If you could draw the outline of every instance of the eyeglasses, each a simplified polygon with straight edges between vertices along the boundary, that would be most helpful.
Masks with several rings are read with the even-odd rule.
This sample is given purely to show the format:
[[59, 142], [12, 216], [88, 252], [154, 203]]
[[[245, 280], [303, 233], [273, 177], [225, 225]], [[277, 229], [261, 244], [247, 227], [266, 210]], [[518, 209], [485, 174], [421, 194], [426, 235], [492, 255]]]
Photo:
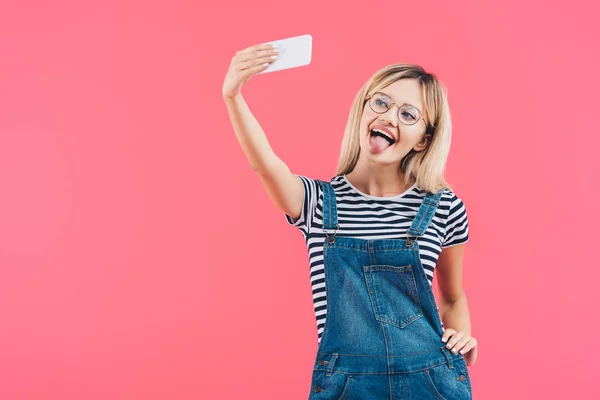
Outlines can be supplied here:
[[[427, 128], [430, 128], [421, 115], [421, 113], [419, 109], [411, 105], [406, 104], [401, 106], [398, 105], [398, 119], [403, 125], [410, 126], [416, 124], [422, 118]], [[376, 92], [366, 98], [370, 107], [375, 113], [382, 114], [388, 111], [392, 106], [397, 104], [391, 101], [390, 97], [385, 94], [380, 92]]]

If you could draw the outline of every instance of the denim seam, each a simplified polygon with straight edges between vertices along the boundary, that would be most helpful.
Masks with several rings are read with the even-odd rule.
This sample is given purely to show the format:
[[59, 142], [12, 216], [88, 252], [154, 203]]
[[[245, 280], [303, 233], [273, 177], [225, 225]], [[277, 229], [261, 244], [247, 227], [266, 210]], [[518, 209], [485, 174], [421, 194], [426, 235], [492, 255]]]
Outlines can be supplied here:
[[[441, 366], [446, 365], [446, 361], [442, 361], [425, 367], [408, 371], [403, 371], [381, 372], [370, 372], [366, 371], [354, 372], [345, 371], [337, 369], [336, 370], [332, 370], [332, 374], [340, 373], [340, 374], [363, 375], [391, 375], [410, 374], [422, 372], [426, 370]], [[329, 371], [329, 368], [313, 368], [313, 371], [321, 372], [325, 372]]]
[[333, 353], [333, 355], [330, 361], [329, 367], [328, 367], [327, 371], [326, 376], [331, 376], [332, 374], [334, 365], [338, 357], [338, 355], [337, 353]]
[[425, 351], [409, 353], [401, 356], [391, 356], [387, 355], [375, 356], [368, 354], [356, 354], [336, 353], [318, 352], [317, 354], [327, 355], [331, 355], [336, 354], [337, 356], [358, 357], [382, 358], [398, 358], [411, 357], [417, 355], [426, 354], [428, 353], [439, 352], [439, 348], [435, 348], [437, 349]]
[[[373, 251], [366, 248], [358, 248], [350, 246], [347, 246], [339, 244], [334, 244], [336, 245], [331, 245], [327, 247], [333, 248], [337, 248], [365, 252]], [[388, 249], [377, 249], [376, 252], [385, 252], [396, 251], [411, 252], [412, 250], [404, 248], [404, 244], [400, 245], [398, 245], [398, 248]], [[391, 239], [393, 240], [397, 240], [399, 241], [404, 239]], [[344, 236], [337, 236], [338, 239]], [[323, 240], [327, 241], [326, 238]]]
[[390, 354], [388, 346], [388, 336], [387, 327], [382, 324], [380, 324], [380, 328], [382, 329], [383, 333], [384, 341], [386, 349], [386, 364], [388, 375], [388, 386], [391, 391], [391, 376], [389, 375], [390, 369], [390, 360], [389, 356]]
[[433, 382], [427, 369], [424, 371], [425, 377], [431, 392], [435, 396], [440, 400], [446, 400], [439, 392], [433, 383]]

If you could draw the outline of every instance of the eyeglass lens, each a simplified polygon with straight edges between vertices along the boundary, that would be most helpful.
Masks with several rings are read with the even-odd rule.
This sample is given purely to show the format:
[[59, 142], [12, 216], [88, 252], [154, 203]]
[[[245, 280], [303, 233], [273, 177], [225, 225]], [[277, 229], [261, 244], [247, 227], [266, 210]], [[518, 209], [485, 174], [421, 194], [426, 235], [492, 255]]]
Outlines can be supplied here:
[[[415, 123], [419, 120], [420, 114], [418, 110], [414, 107], [408, 105], [404, 105], [399, 107], [398, 114], [398, 118], [403, 124], [407, 125], [411, 125]], [[375, 93], [371, 98], [369, 102], [371, 108], [374, 112], [379, 113], [383, 113], [387, 112], [391, 105], [391, 101], [389, 97], [385, 95], [380, 93]]]

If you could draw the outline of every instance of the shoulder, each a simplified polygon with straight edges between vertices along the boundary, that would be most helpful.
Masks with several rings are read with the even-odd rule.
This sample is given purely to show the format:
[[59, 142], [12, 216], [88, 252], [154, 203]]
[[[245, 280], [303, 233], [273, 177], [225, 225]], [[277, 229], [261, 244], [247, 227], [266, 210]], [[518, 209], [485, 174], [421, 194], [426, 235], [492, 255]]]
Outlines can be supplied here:
[[[466, 207], [464, 202], [462, 198], [458, 195], [451, 188], [445, 187], [442, 192], [438, 205], [437, 214], [446, 218], [451, 219], [452, 217], [465, 212]], [[419, 197], [423, 198], [427, 195], [427, 191], [417, 186], [414, 190]]]
[[[463, 201], [453, 190], [447, 187], [443, 187], [442, 194], [439, 201], [439, 207], [443, 209], [448, 207], [449, 205], [454, 203], [457, 201]], [[428, 192], [424, 189], [419, 186], [415, 185], [411, 191], [418, 196], [424, 198], [427, 196]]]
[[[343, 193], [345, 190], [349, 189], [347, 182], [343, 176], [339, 175], [340, 176], [334, 176], [332, 177], [328, 180], [322, 180], [324, 184], [325, 183], [330, 185], [336, 193]], [[320, 189], [322, 189], [321, 186]]]
[[446, 188], [442, 196], [444, 200], [440, 207], [443, 207], [443, 212], [446, 219], [445, 224], [446, 230], [442, 248], [450, 247], [459, 244], [466, 243], [469, 239], [469, 225], [465, 203], [462, 198], [453, 191]]
[[467, 216], [466, 217], [467, 212], [465, 202], [462, 197], [449, 188], [445, 188], [440, 201], [440, 208], [443, 212], [449, 222], [460, 220], [466, 220]]
[[328, 183], [334, 187], [334, 188], [338, 188], [342, 187], [347, 186], [346, 180], [345, 180], [344, 176], [340, 175], [336, 176], [334, 176], [329, 179]]
[[317, 200], [321, 200], [322, 198], [323, 189], [322, 184], [330, 184], [336, 193], [339, 189], [343, 190], [344, 186], [344, 182], [343, 177], [339, 176], [335, 176], [328, 180], [314, 177], [310, 177], [306, 175], [296, 174], [299, 179], [301, 180], [304, 185], [305, 189], [305, 194], [310, 198]]
[[462, 198], [455, 192], [451, 189], [447, 188], [444, 188], [441, 201], [442, 200], [446, 203], [447, 203], [452, 207], [457, 205], [460, 204], [464, 205], [464, 202]]

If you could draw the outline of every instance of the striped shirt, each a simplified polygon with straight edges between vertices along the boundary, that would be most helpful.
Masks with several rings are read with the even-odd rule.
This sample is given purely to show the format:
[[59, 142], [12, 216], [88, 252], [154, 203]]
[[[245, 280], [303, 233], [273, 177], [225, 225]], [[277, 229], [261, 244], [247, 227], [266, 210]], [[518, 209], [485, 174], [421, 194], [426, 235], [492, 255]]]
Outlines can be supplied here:
[[[414, 184], [402, 194], [390, 197], [374, 197], [361, 192], [350, 183], [344, 175], [333, 177], [330, 181], [336, 196], [339, 226], [336, 236], [354, 237], [361, 239], [407, 239], [407, 230], [411, 225], [426, 194]], [[297, 175], [304, 185], [304, 200], [300, 217], [294, 220], [289, 215], [284, 214], [288, 224], [297, 227], [303, 235], [308, 250], [313, 301], [318, 333], [318, 342], [320, 342], [326, 321], [327, 305], [324, 270], [323, 245], [326, 236], [323, 230], [323, 195], [320, 185], [314, 180], [302, 175]], [[464, 202], [449, 189], [445, 189], [433, 218], [425, 234], [417, 239], [421, 259], [429, 284], [432, 285], [436, 263], [442, 248], [454, 246], [468, 241], [468, 221]]]

